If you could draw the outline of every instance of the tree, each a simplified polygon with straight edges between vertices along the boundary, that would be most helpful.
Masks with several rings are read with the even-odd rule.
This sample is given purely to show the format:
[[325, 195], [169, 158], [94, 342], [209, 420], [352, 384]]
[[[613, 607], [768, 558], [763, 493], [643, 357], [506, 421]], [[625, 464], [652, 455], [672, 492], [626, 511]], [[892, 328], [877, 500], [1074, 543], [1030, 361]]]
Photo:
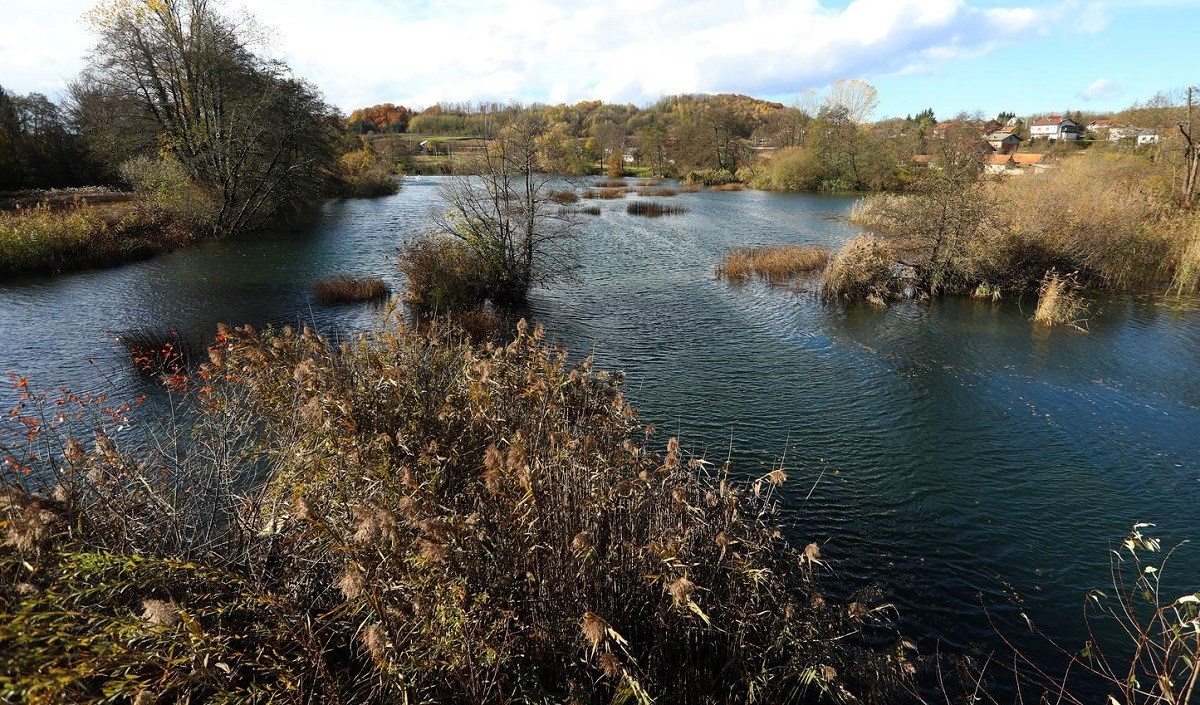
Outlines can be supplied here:
[[99, 37], [88, 82], [136, 105], [153, 119], [158, 128], [160, 149], [173, 155], [186, 169], [193, 180], [213, 191], [220, 210], [212, 219], [217, 230], [225, 233], [258, 227], [270, 218], [309, 203], [315, 197], [335, 162], [337, 118], [312, 86], [291, 76], [285, 64], [262, 59], [253, 53], [246, 25], [221, 17], [206, 0], [113, 0], [96, 8], [90, 15]]
[[494, 302], [503, 305], [519, 304], [524, 301], [531, 286], [562, 274], [567, 270], [563, 249], [564, 241], [572, 236], [578, 225], [576, 215], [552, 202], [552, 178], [540, 170], [548, 124], [544, 118], [531, 112], [523, 112], [501, 130], [468, 171], [477, 175], [453, 177], [443, 188], [442, 194], [450, 210], [434, 222], [437, 231], [464, 243], [488, 264], [493, 278], [491, 296]]
[[1185, 207], [1190, 207], [1193, 203], [1196, 193], [1198, 174], [1200, 174], [1200, 147], [1197, 143], [1192, 122], [1193, 112], [1193, 98], [1194, 88], [1190, 86], [1187, 90], [1187, 117], [1186, 122], [1180, 122], [1177, 127], [1185, 141], [1183, 172], [1182, 196]]

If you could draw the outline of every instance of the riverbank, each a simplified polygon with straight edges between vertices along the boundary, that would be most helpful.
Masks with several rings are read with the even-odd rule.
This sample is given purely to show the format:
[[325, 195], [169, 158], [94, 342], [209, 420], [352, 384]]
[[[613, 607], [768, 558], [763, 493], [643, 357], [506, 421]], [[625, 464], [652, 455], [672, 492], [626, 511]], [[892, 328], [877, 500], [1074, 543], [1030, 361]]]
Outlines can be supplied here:
[[23, 274], [56, 274], [115, 265], [148, 258], [201, 240], [204, 236], [193, 227], [170, 215], [141, 207], [127, 196], [106, 195], [94, 201], [88, 195], [67, 197], [61, 193], [56, 200], [44, 200], [31, 207], [21, 206], [0, 212], [0, 276]]

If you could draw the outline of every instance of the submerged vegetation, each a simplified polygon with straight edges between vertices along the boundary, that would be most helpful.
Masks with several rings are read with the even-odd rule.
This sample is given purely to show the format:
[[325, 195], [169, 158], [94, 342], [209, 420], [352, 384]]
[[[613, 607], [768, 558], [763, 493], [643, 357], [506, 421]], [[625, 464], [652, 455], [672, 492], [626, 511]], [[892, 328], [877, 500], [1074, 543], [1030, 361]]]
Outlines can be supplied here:
[[[787, 479], [783, 467], [741, 482], [728, 463], [688, 455], [675, 437], [660, 445], [625, 400], [620, 381], [551, 347], [522, 323], [510, 344], [472, 347], [449, 331], [386, 330], [337, 346], [306, 330], [261, 335], [248, 328], [222, 331], [188, 395], [189, 438], [142, 444], [116, 432], [129, 414], [99, 415], [91, 448], [48, 425], [27, 437], [17, 469], [37, 465], [35, 474], [4, 475], [0, 519], [6, 539], [0, 550], [0, 695], [20, 701], [63, 700], [341, 702], [652, 702], [893, 702], [904, 695], [911, 666], [900, 649], [868, 647], [862, 628], [886, 609], [863, 601], [841, 606], [821, 593], [824, 558], [816, 542], [800, 550], [780, 538], [777, 487]], [[16, 413], [33, 418], [57, 400], [27, 395]]]

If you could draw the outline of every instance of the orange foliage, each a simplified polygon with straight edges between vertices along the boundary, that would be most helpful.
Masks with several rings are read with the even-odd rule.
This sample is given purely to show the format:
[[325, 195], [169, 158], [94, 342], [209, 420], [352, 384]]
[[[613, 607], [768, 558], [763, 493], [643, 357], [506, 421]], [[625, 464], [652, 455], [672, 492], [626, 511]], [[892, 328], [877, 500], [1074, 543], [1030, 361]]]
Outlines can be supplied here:
[[352, 112], [346, 123], [351, 124], [361, 121], [363, 131], [383, 132], [387, 131], [400, 132], [404, 131], [412, 114], [410, 110], [404, 106], [399, 106], [389, 103], [382, 104], [358, 109]]

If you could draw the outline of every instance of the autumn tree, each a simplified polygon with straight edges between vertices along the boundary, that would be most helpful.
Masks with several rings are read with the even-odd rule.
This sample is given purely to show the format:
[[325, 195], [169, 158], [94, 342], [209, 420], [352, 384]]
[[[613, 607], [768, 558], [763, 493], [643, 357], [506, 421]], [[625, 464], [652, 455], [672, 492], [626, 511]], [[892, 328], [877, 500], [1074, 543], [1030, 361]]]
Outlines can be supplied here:
[[489, 297], [500, 305], [518, 304], [524, 301], [531, 286], [564, 273], [567, 268], [563, 246], [576, 230], [578, 220], [572, 212], [562, 208], [552, 200], [553, 178], [539, 168], [545, 157], [545, 138], [549, 127], [544, 117], [525, 111], [505, 126], [471, 166], [472, 176], [457, 176], [447, 182], [441, 191], [449, 210], [434, 221], [438, 233], [463, 243], [486, 263], [491, 277]]
[[255, 228], [269, 219], [311, 202], [318, 194], [336, 160], [337, 119], [312, 86], [293, 77], [285, 65], [259, 57], [252, 50], [253, 37], [245, 25], [218, 14], [208, 0], [112, 0], [94, 9], [90, 16], [99, 38], [87, 80], [133, 102], [152, 117], [159, 130], [159, 147], [183, 165], [193, 180], [212, 191], [219, 209], [212, 219], [216, 231], [225, 233]]

